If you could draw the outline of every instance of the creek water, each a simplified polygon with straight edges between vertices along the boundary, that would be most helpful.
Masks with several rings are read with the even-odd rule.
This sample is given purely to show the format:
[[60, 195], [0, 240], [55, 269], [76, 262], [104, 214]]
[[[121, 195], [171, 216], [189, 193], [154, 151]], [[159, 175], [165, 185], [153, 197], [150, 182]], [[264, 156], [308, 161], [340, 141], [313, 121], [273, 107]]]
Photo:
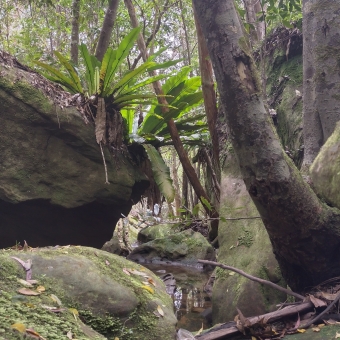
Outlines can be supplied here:
[[174, 311], [178, 321], [177, 327], [193, 332], [200, 330], [201, 328], [206, 329], [211, 326], [202, 313], [211, 307], [211, 298], [202, 290], [208, 280], [211, 272], [190, 267], [173, 265], [153, 264], [149, 264], [143, 263], [143, 265], [153, 271], [157, 276], [161, 276], [167, 273], [171, 273], [176, 280], [176, 288], [173, 294], [170, 294], [173, 300], [174, 306]]

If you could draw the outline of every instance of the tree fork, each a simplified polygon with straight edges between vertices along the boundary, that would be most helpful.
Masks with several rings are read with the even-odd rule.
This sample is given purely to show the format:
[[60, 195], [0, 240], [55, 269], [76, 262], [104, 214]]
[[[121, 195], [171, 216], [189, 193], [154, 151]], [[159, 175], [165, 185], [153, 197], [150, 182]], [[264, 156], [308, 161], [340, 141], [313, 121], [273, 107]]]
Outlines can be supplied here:
[[226, 115], [226, 120], [230, 130], [230, 138], [239, 163], [245, 185], [261, 216], [269, 236], [283, 275], [292, 290], [300, 293], [308, 286], [314, 285], [332, 277], [340, 275], [340, 211], [322, 204], [315, 194], [304, 181], [296, 168], [283, 151], [263, 102], [260, 83], [247, 40], [243, 35], [243, 30], [236, 12], [233, 1], [217, 0], [212, 1], [202, 0], [194, 0], [195, 7], [208, 47], [215, 73], [222, 104]]

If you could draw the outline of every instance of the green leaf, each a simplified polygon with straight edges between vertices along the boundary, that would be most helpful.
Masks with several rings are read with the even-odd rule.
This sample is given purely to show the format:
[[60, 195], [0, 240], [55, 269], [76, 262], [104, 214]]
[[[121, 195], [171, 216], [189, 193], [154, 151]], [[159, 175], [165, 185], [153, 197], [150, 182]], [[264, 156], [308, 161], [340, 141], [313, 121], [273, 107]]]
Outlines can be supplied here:
[[202, 196], [201, 195], [200, 199], [204, 206], [210, 211], [212, 211], [212, 207], [209, 201]]
[[128, 88], [124, 93], [131, 93], [142, 87], [143, 87], [156, 81], [161, 80], [168, 77], [168, 75], [156, 75], [158, 76], [150, 77]]
[[85, 75], [86, 83], [87, 81], [88, 92], [89, 96], [90, 96], [96, 92], [94, 89], [95, 88], [94, 79], [94, 74], [95, 70], [91, 56], [88, 51], [87, 47], [85, 44], [81, 44], [79, 47], [80, 52], [83, 59], [86, 71]]
[[138, 99], [147, 99], [151, 98], [152, 99], [156, 99], [156, 95], [154, 94], [134, 94], [130, 95], [122, 95], [116, 98], [115, 97], [114, 103], [117, 104], [124, 102], [127, 102], [132, 101]]
[[56, 77], [46, 75], [46, 79], [47, 78], [60, 84], [66, 88], [69, 92], [74, 93], [79, 93], [77, 85], [73, 82], [71, 78], [68, 77], [64, 74], [55, 68], [49, 65], [39, 61], [34, 61], [34, 63], [35, 63], [43, 68]]
[[116, 57], [117, 51], [110, 48], [105, 52], [102, 62], [100, 72], [100, 81], [101, 83], [100, 88], [100, 92], [101, 94], [105, 91], [107, 87], [111, 82], [113, 78], [114, 74], [113, 65], [116, 59]]
[[197, 216], [199, 212], [200, 206], [200, 204], [196, 204], [193, 208], [192, 213], [194, 216]]
[[163, 63], [157, 64], [149, 68], [148, 67], [148, 72], [157, 70], [162, 69], [168, 68], [172, 66], [177, 64], [178, 63], [184, 59], [176, 59], [178, 60], [168, 61]]
[[124, 120], [125, 118], [127, 130], [128, 134], [132, 134], [134, 131], [133, 132], [133, 127], [135, 115], [135, 111], [131, 109], [123, 109], [121, 110], [121, 114], [123, 118]]
[[187, 77], [190, 71], [191, 71], [191, 67], [189, 66], [185, 66], [175, 75], [168, 79], [162, 87], [165, 94], [168, 94], [171, 90], [172, 89], [177, 86], [182, 82], [187, 79]]
[[[132, 47], [137, 39], [140, 32], [140, 28], [138, 27], [133, 29], [132, 29], [130, 33], [125, 36], [115, 51], [111, 50], [106, 58], [105, 66], [101, 72], [101, 79], [103, 79], [103, 86], [100, 93], [104, 93], [107, 91], [107, 87], [110, 86], [114, 76], [120, 65], [129, 53]], [[104, 56], [102, 64], [104, 63], [105, 56], [109, 52], [107, 51]]]
[[169, 169], [162, 158], [159, 152], [152, 145], [146, 144], [142, 144], [146, 151], [149, 159], [151, 163], [151, 167], [153, 172], [154, 179], [159, 188], [161, 193], [163, 194], [167, 201], [167, 202], [171, 203], [174, 199], [175, 195], [175, 191], [172, 182]]
[[65, 67], [69, 74], [72, 81], [75, 85], [79, 94], [84, 92], [82, 87], [80, 79], [76, 71], [69, 61], [60, 53], [57, 51], [55, 51], [55, 54], [59, 60], [61, 64]]
[[222, 217], [220, 217], [220, 220], [225, 223], [227, 222], [226, 218]]
[[148, 67], [156, 64], [153, 62], [147, 62], [149, 63], [144, 63], [137, 68], [129, 72], [118, 81], [112, 88], [108, 88], [104, 93], [104, 94], [109, 95], [118, 91], [122, 88], [124, 88], [130, 81], [144, 72], [145, 72]]

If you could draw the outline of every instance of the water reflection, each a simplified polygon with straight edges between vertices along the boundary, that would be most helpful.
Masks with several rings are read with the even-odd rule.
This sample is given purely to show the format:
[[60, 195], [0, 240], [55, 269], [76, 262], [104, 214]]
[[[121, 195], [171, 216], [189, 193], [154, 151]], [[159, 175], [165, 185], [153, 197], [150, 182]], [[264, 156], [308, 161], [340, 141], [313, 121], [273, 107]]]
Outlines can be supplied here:
[[198, 331], [203, 326], [204, 329], [209, 328], [210, 325], [201, 313], [205, 311], [209, 308], [211, 308], [211, 298], [203, 291], [203, 287], [209, 278], [211, 272], [204, 272], [200, 270], [187, 267], [183, 267], [148, 264], [143, 264], [159, 276], [164, 275], [159, 272], [160, 271], [173, 274], [176, 280], [176, 290], [171, 295], [174, 305], [174, 311], [178, 321], [177, 327], [186, 329], [190, 331]]

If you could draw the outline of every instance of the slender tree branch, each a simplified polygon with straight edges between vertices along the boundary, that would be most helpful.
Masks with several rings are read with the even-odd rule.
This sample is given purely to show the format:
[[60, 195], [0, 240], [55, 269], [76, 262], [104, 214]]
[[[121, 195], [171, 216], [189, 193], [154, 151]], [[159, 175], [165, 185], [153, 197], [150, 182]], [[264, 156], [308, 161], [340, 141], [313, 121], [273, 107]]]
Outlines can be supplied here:
[[219, 268], [230, 270], [239, 274], [251, 280], [271, 287], [275, 289], [297, 298], [303, 301], [305, 297], [297, 293], [293, 292], [290, 290], [284, 288], [272, 282], [259, 278], [258, 278], [246, 273], [243, 271], [239, 269], [219, 263], [217, 262], [205, 260], [198, 260], [199, 263], [208, 264], [214, 266], [221, 267]]

